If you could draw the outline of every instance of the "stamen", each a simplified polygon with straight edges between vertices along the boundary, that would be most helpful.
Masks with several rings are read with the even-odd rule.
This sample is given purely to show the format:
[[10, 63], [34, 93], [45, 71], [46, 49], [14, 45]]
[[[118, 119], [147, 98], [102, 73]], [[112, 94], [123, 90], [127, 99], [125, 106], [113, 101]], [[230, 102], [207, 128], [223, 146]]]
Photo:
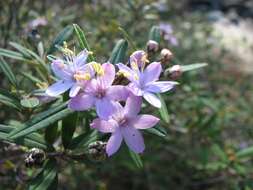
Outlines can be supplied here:
[[104, 71], [101, 65], [102, 64], [100, 64], [96, 62], [91, 62], [91, 64], [93, 68], [97, 74], [97, 75], [101, 76], [104, 75]]
[[134, 75], [134, 79], [137, 80], [139, 80], [139, 76], [135, 73]]
[[137, 71], [138, 69], [138, 65], [136, 61], [132, 61], [134, 62], [131, 62], [131, 65], [132, 69]]
[[74, 79], [78, 81], [82, 80], [86, 80], [86, 81], [91, 79], [91, 77], [89, 73], [79, 74], [81, 73], [78, 73], [74, 74]]
[[117, 74], [119, 77], [120, 75], [126, 77], [124, 78], [128, 78], [130, 75], [131, 74], [125, 71], [118, 71]]

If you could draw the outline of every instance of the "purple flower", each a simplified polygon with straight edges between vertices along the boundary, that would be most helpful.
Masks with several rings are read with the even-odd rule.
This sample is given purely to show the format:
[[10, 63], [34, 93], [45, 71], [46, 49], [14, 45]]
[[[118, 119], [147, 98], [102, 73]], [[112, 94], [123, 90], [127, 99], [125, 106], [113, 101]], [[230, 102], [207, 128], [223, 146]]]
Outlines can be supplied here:
[[169, 43], [170, 44], [174, 46], [178, 46], [178, 42], [177, 38], [173, 35], [173, 30], [172, 25], [165, 23], [160, 23], [159, 27], [164, 38], [164, 40], [168, 41]]
[[[146, 100], [151, 104], [156, 107], [160, 108], [161, 107], [161, 103], [159, 99], [155, 94], [156, 93], [162, 93], [171, 90], [177, 83], [178, 82], [170, 81], [156, 81], [158, 80], [162, 70], [161, 64], [158, 62], [154, 62], [150, 64], [144, 70], [145, 62], [147, 62], [146, 58], [140, 57], [137, 58], [139, 59], [132, 59], [132, 61], [130, 57], [130, 62], [131, 68], [130, 68], [125, 65], [121, 63], [117, 64], [120, 73], [122, 73], [131, 82], [129, 85], [131, 92], [136, 96], [143, 96], [145, 100]], [[135, 52], [133, 55], [137, 54]], [[140, 65], [141, 67], [138, 66]]]
[[109, 63], [104, 63], [102, 66], [97, 63], [95, 67], [98, 72], [98, 74], [96, 78], [92, 79], [86, 87], [83, 93], [81, 93], [75, 97], [70, 100], [69, 107], [70, 109], [80, 111], [86, 110], [94, 106], [96, 107], [96, 111], [99, 117], [103, 118], [107, 118], [112, 112], [113, 108], [113, 102], [115, 101], [119, 101], [126, 100], [129, 94], [129, 90], [124, 86], [118, 85], [114, 85], [112, 86], [115, 76], [115, 69], [113, 65]]
[[134, 96], [129, 96], [124, 107], [123, 108], [119, 102], [114, 103], [114, 110], [111, 116], [108, 120], [96, 119], [91, 123], [91, 127], [94, 128], [103, 133], [110, 133], [112, 134], [107, 144], [106, 149], [108, 156], [110, 156], [116, 152], [119, 149], [123, 139], [129, 148], [136, 153], [142, 153], [145, 148], [143, 137], [141, 133], [138, 129], [146, 129], [150, 128], [154, 126], [159, 122], [158, 118], [151, 115], [137, 115], [141, 108], [141, 98]]
[[88, 55], [88, 50], [84, 50], [77, 55], [78, 56], [71, 57], [67, 57], [67, 64], [64, 63], [65, 61], [61, 59], [57, 59], [52, 62], [51, 66], [52, 70], [54, 73], [60, 80], [53, 84], [54, 85], [49, 86], [46, 92], [49, 96], [57, 96], [61, 94], [70, 89], [69, 96], [72, 97], [76, 96], [80, 90], [84, 88], [84, 87], [91, 78], [93, 74], [93, 72], [92, 68], [90, 64], [86, 64], [86, 62]]

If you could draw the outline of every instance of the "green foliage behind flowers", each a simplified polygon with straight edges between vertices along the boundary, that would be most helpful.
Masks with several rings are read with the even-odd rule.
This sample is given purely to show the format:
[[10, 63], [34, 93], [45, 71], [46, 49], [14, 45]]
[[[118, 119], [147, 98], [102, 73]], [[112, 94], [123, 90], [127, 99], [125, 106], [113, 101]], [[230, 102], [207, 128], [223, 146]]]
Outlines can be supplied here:
[[[1, 80], [0, 99], [1, 105], [0, 118], [2, 125], [0, 125], [0, 177], [4, 176], [3, 181], [0, 185], [1, 189], [27, 188], [32, 189], [69, 189], [79, 189], [83, 187], [90, 189], [169, 189], [239, 189], [251, 189], [252, 150], [251, 146], [252, 128], [252, 86], [248, 81], [252, 80], [252, 76], [236, 73], [225, 69], [224, 64], [228, 59], [225, 51], [216, 47], [215, 40], [205, 40], [212, 37], [212, 27], [199, 15], [178, 16], [172, 14], [175, 10], [164, 12], [156, 8], [156, 1], [120, 1], [116, 3], [108, 1], [63, 2], [59, 3], [31, 1], [21, 2], [14, 17], [8, 10], [11, 6], [12, 1], [7, 1], [3, 8], [5, 13], [3, 29], [4, 39], [1, 39], [0, 60]], [[144, 131], [146, 150], [140, 155], [128, 150], [127, 146], [123, 145], [119, 152], [109, 158], [105, 155], [105, 143], [109, 138], [108, 134], [99, 133], [89, 126], [97, 116], [95, 111], [74, 112], [67, 107], [68, 94], [49, 98], [44, 90], [57, 79], [50, 67], [51, 63], [67, 49], [77, 53], [85, 48], [93, 53], [89, 54], [89, 61], [105, 62], [109, 60], [114, 64], [121, 62], [127, 64], [129, 56], [137, 49], [146, 50], [147, 40], [154, 40], [160, 43], [158, 50], [148, 52], [148, 58], [151, 62], [158, 60], [163, 62], [162, 80], [176, 80], [180, 83], [175, 89], [159, 96], [162, 108], [157, 109], [144, 102], [141, 112], [157, 116], [161, 121], [156, 126]], [[160, 31], [160, 18], [171, 25], [165, 25], [165, 33]], [[39, 19], [29, 25], [28, 20], [37, 17], [46, 18], [47, 24]], [[172, 54], [160, 55], [162, 48], [168, 48]], [[127, 84], [127, 79], [118, 77], [116, 83]], [[27, 26], [33, 26], [40, 23], [35, 32]], [[172, 37], [177, 39], [178, 44], [171, 43]], [[18, 31], [25, 31], [17, 37]], [[12, 20], [9, 26], [7, 20]], [[154, 28], [160, 32], [154, 32]]]

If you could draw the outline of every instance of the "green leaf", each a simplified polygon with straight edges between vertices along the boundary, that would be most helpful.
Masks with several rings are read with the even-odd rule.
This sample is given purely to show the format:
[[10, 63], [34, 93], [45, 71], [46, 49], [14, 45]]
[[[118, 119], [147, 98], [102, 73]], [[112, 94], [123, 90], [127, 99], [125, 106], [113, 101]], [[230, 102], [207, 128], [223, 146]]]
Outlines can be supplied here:
[[57, 180], [57, 163], [55, 159], [51, 159], [47, 161], [39, 174], [33, 179], [32, 180], [29, 185], [28, 190], [48, 190], [52, 187], [50, 186], [55, 184], [55, 180]]
[[74, 138], [73, 139], [70, 146], [69, 147], [70, 149], [74, 149], [79, 148], [77, 149], [81, 148], [79, 149], [87, 148], [90, 143], [96, 141], [98, 138], [98, 134], [97, 130], [94, 130], [90, 133], [84, 133]]
[[67, 117], [63, 119], [62, 126], [62, 142], [65, 149], [70, 145], [74, 132], [76, 128], [78, 114], [77, 113], [73, 113], [71, 114]]
[[132, 159], [135, 164], [138, 168], [143, 168], [143, 165], [140, 155], [135, 153], [129, 149], [129, 152]]
[[9, 66], [1, 56], [0, 59], [0, 67], [3, 72], [8, 79], [11, 83], [13, 85], [16, 87], [17, 87], [17, 83], [16, 78], [11, 69]]
[[149, 34], [149, 40], [152, 40], [158, 42], [156, 43], [160, 43], [161, 36], [159, 27], [157, 26], [153, 26], [150, 31]]
[[18, 60], [26, 61], [27, 59], [23, 56], [24, 55], [15, 51], [4, 49], [0, 48], [0, 56], [2, 56]]
[[249, 146], [251, 147], [248, 147], [238, 151], [236, 154], [236, 157], [240, 159], [249, 158], [253, 158], [253, 146]]
[[181, 65], [182, 72], [184, 72], [194, 70], [199, 69], [208, 65], [207, 63], [197, 63], [195, 64], [185, 65]]
[[56, 47], [57, 45], [60, 46], [64, 43], [63, 42], [68, 40], [71, 36], [73, 32], [73, 27], [70, 25], [69, 25], [65, 27], [56, 37], [52, 43], [47, 53], [47, 54], [51, 54], [56, 50], [58, 49]]
[[37, 83], [42, 83], [42, 81], [38, 78], [29, 73], [26, 72], [28, 71], [24, 72], [21, 72], [21, 74], [29, 80], [36, 84]]
[[6, 105], [16, 109], [20, 111], [21, 109], [21, 107], [18, 99], [17, 98], [7, 91], [3, 89], [0, 89], [0, 103], [2, 103]]
[[110, 63], [115, 64], [122, 62], [124, 62], [125, 57], [127, 52], [128, 44], [126, 40], [122, 39], [118, 41], [113, 50], [111, 56], [109, 60]]
[[60, 120], [72, 113], [73, 113], [73, 111], [66, 108], [59, 110], [57, 109], [62, 108], [62, 107], [64, 104], [56, 108], [52, 108], [52, 109], [45, 112], [43, 112], [39, 114], [30, 120], [28, 121], [22, 126], [10, 133], [9, 138], [14, 139], [24, 136], [33, 132], [47, 127], [59, 120]]
[[163, 127], [159, 126], [155, 126], [157, 127], [153, 127], [145, 130], [146, 132], [157, 135], [157, 136], [164, 137], [167, 135], [167, 132]]
[[[79, 44], [82, 49], [86, 49], [85, 48], [89, 51], [91, 51], [90, 47], [89, 46], [88, 42], [83, 31], [77, 24], [73, 24], [74, 30], [77, 36]], [[93, 55], [91, 53], [88, 57], [88, 61], [95, 61], [95, 59]]]
[[161, 102], [161, 108], [159, 108], [159, 111], [160, 115], [164, 122], [169, 123], [170, 121], [170, 119], [166, 104], [164, 100], [160, 94], [158, 94], [158, 96]]
[[35, 97], [27, 97], [29, 98], [25, 98], [20, 101], [21, 105], [24, 107], [29, 108], [33, 108], [39, 105], [40, 103], [39, 99]]
[[0, 124], [0, 140], [7, 140], [5, 141], [13, 142], [17, 144], [26, 146], [31, 148], [36, 147], [36, 148], [45, 149], [47, 148], [47, 144], [44, 140], [42, 136], [38, 134], [31, 134], [24, 138], [20, 138], [15, 140], [14, 141], [8, 138], [8, 134], [15, 129], [17, 128], [13, 126], [9, 126]]
[[222, 160], [220, 161], [227, 162], [228, 160], [228, 158], [226, 154], [221, 148], [218, 144], [213, 144], [211, 148], [212, 152], [216, 155]]
[[123, 35], [125, 39], [129, 44], [132, 49], [136, 51], [137, 49], [135, 45], [133, 40], [131, 39], [129, 35], [122, 27], [118, 27], [118, 28], [121, 32]]
[[45, 129], [45, 137], [44, 135], [46, 142], [48, 142], [49, 144], [53, 144], [55, 141], [57, 137], [58, 133], [58, 122], [56, 122], [50, 125], [50, 126]]

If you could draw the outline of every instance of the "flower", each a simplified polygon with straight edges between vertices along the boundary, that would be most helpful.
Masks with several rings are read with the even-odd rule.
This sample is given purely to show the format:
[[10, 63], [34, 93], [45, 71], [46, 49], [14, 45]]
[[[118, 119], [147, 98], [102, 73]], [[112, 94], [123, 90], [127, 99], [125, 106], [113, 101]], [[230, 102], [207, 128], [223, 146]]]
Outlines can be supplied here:
[[[131, 92], [136, 96], [143, 96], [145, 100], [146, 100], [152, 105], [159, 108], [161, 107], [161, 103], [158, 97], [153, 94], [156, 93], [162, 93], [171, 90], [177, 83], [178, 82], [170, 81], [156, 81], [158, 80], [161, 73], [162, 69], [160, 62], [154, 62], [150, 64], [144, 70], [146, 59], [143, 55], [143, 57], [138, 56], [138, 58], [135, 56], [136, 59], [131, 59], [131, 56], [130, 58], [130, 62], [131, 68], [130, 68], [125, 65], [121, 63], [117, 64], [120, 73], [123, 73], [126, 78], [131, 82], [129, 85]], [[135, 51], [132, 55], [137, 55]]]
[[110, 133], [112, 134], [107, 143], [106, 147], [106, 151], [109, 157], [110, 156], [115, 153], [119, 149], [123, 139], [129, 148], [136, 153], [142, 153], [145, 148], [143, 137], [139, 129], [146, 129], [150, 128], [154, 126], [159, 122], [158, 118], [151, 115], [145, 115], [147, 114], [140, 115], [136, 115], [140, 112], [142, 102], [140, 97], [133, 96], [129, 96], [124, 107], [123, 108], [119, 102], [114, 103], [114, 111], [109, 119], [105, 120], [97, 118], [91, 123], [91, 127], [94, 128], [103, 133]]
[[174, 46], [178, 46], [178, 42], [177, 38], [173, 35], [173, 29], [171, 25], [167, 23], [160, 23], [159, 27], [164, 38], [164, 40], [169, 41], [167, 42]]
[[76, 96], [80, 90], [84, 88], [84, 87], [94, 74], [93, 75], [94, 72], [91, 67], [90, 64], [86, 64], [86, 62], [88, 55], [88, 50], [84, 50], [81, 52], [76, 56], [67, 56], [67, 64], [64, 63], [65, 61], [61, 59], [57, 59], [52, 62], [51, 66], [52, 70], [54, 73], [60, 80], [53, 84], [54, 85], [49, 86], [45, 93], [49, 95], [50, 96], [57, 96], [63, 93], [69, 89], [70, 89], [69, 96], [72, 97]]
[[152, 40], [149, 40], [147, 43], [147, 51], [150, 52], [157, 52], [159, 49], [159, 45], [156, 41]]
[[85, 89], [84, 92], [71, 99], [69, 103], [69, 108], [73, 110], [81, 111], [86, 110], [94, 106], [96, 107], [96, 111], [99, 117], [103, 118], [107, 118], [112, 112], [113, 106], [113, 101], [122, 101], [127, 99], [129, 91], [125, 86], [119, 85], [112, 85], [115, 77], [115, 69], [113, 65], [109, 63], [104, 63], [101, 67], [101, 65], [97, 63], [93, 63], [93, 67], [94, 67], [98, 74], [96, 78], [92, 79]]

